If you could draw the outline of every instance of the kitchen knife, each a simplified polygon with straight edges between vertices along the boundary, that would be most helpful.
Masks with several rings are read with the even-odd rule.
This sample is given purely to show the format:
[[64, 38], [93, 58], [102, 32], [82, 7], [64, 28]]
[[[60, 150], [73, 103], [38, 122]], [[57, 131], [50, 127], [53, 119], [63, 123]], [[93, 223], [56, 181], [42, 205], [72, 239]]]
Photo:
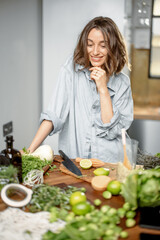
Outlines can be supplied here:
[[82, 176], [82, 174], [78, 167], [74, 164], [62, 150], [59, 150], [60, 156], [65, 160], [61, 162], [63, 163], [62, 164], [70, 171], [75, 174], [79, 176]]

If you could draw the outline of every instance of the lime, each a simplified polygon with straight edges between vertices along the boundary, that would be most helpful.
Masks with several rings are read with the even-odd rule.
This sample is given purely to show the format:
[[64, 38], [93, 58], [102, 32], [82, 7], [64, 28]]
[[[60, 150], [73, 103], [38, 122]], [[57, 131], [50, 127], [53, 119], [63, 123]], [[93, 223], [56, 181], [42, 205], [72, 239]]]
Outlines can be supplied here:
[[89, 159], [83, 159], [80, 161], [80, 165], [82, 169], [88, 169], [92, 167], [92, 161]]
[[126, 218], [134, 218], [136, 216], [136, 212], [131, 210], [126, 213]]
[[123, 208], [118, 208], [117, 213], [120, 218], [123, 218], [125, 216], [126, 212], [127, 211]]
[[127, 211], [131, 210], [131, 204], [129, 202], [125, 202], [122, 207]]
[[70, 197], [70, 201], [69, 199], [71, 205], [73, 206], [74, 205], [81, 202], [85, 202], [87, 198], [86, 197], [85, 193], [84, 192], [76, 191], [77, 192], [73, 192]]
[[112, 197], [112, 193], [108, 191], [104, 191], [102, 194], [102, 196], [106, 199], [110, 199]]
[[118, 195], [120, 193], [121, 189], [121, 183], [117, 180], [113, 180], [109, 182], [107, 187], [107, 191], [111, 192], [113, 196], [114, 195]]
[[128, 236], [128, 232], [126, 231], [121, 231], [120, 233], [120, 237], [123, 238], [127, 238]]
[[87, 202], [81, 202], [74, 205], [73, 204], [72, 211], [77, 215], [84, 215], [90, 212], [92, 208], [91, 209], [91, 204], [90, 203], [86, 201]]
[[132, 219], [128, 218], [125, 222], [126, 227], [129, 227], [127, 228], [132, 227], [136, 225], [136, 223], [135, 219]]
[[107, 213], [110, 208], [110, 206], [108, 205], [104, 205], [101, 207], [101, 211], [104, 213]]
[[108, 168], [104, 168], [100, 167], [102, 168], [97, 168], [97, 169], [93, 171], [94, 175], [98, 176], [103, 175], [104, 175], [108, 176], [110, 171]]
[[69, 222], [73, 220], [75, 216], [76, 215], [72, 212], [68, 213], [68, 214], [65, 219], [65, 221]]
[[86, 192], [86, 188], [85, 187], [81, 187], [80, 190], [80, 191], [85, 193]]
[[94, 201], [94, 205], [97, 206], [101, 205], [101, 203], [102, 203], [100, 199], [95, 199]]

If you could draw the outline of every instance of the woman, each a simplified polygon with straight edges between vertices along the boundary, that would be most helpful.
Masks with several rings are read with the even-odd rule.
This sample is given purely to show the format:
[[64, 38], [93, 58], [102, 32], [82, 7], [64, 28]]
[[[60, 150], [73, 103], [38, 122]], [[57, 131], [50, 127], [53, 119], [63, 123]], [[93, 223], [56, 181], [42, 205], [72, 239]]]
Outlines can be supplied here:
[[61, 68], [57, 85], [47, 110], [41, 114], [40, 127], [28, 150], [32, 152], [40, 145], [47, 136], [59, 132], [59, 149], [63, 150], [70, 158], [82, 157], [83, 158], [96, 158], [108, 162], [118, 162], [118, 154], [119, 138], [122, 128], [128, 129], [133, 121], [133, 103], [129, 78], [121, 72], [125, 64], [129, 67], [127, 53], [123, 38], [115, 23], [110, 18], [104, 17], [96, 17], [86, 25], [81, 34], [73, 56], [71, 56]]

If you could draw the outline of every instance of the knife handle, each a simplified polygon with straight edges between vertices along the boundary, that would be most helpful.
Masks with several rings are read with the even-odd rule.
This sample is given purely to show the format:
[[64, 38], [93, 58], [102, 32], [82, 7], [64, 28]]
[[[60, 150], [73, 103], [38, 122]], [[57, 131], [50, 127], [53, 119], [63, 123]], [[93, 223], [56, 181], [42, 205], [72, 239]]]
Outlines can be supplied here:
[[61, 150], [59, 150], [60, 155], [63, 159], [64, 161], [66, 156], [65, 153]]

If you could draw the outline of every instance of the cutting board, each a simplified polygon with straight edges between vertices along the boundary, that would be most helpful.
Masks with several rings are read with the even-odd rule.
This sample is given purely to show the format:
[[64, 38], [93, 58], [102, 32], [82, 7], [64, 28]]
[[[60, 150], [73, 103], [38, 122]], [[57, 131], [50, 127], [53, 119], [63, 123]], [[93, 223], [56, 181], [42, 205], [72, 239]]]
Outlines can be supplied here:
[[[89, 168], [91, 169], [86, 170], [81, 168], [79, 164], [79, 163], [76, 162], [75, 159], [72, 159], [73, 163], [79, 168], [82, 174], [82, 176], [78, 176], [67, 169], [61, 162], [64, 160], [58, 155], [57, 154], [54, 158], [54, 161], [56, 161], [62, 164], [60, 164], [60, 165], [59, 169], [64, 173], [68, 174], [77, 178], [82, 179], [87, 182], [91, 183], [92, 178], [95, 176], [93, 172], [96, 168], [94, 167]], [[116, 179], [116, 173], [117, 165], [112, 163], [104, 163], [106, 164], [102, 167], [110, 169], [109, 177], [113, 178], [111, 179]]]

